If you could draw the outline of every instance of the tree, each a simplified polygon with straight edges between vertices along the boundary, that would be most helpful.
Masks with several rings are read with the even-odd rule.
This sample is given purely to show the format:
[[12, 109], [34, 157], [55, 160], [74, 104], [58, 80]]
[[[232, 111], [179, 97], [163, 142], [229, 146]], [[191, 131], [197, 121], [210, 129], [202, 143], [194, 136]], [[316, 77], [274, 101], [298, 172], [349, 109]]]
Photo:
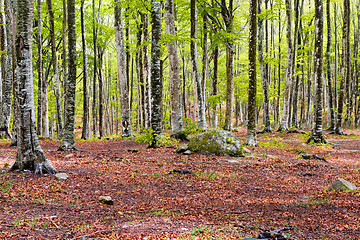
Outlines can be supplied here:
[[344, 12], [343, 17], [343, 37], [342, 39], [343, 47], [341, 63], [341, 77], [339, 93], [338, 106], [338, 110], [336, 126], [335, 131], [336, 134], [343, 135], [342, 126], [343, 122], [343, 118], [344, 98], [345, 85], [350, 77], [350, 0], [344, 0], [343, 9]]
[[247, 138], [245, 144], [253, 147], [257, 146], [256, 131], [256, 53], [257, 31], [257, 0], [250, 0], [250, 18], [249, 23], [250, 21], [249, 32], [249, 73], [248, 108], [248, 115], [247, 134]]
[[152, 23], [152, 37], [151, 60], [151, 92], [152, 100], [151, 107], [152, 105], [151, 118], [151, 128], [153, 132], [153, 140], [149, 147], [159, 147], [159, 143], [158, 140], [162, 132], [161, 122], [162, 118], [162, 112], [161, 114], [162, 104], [162, 90], [163, 88], [161, 76], [161, 60], [160, 62], [161, 50], [160, 42], [161, 36], [161, 1], [152, 0], [152, 7], [151, 11]]
[[0, 131], [4, 131], [7, 138], [11, 138], [10, 130], [10, 126], [12, 103], [12, 61], [11, 56], [12, 58], [10, 43], [9, 33], [6, 28], [5, 12], [5, 8], [4, 1], [2, 0], [0, 2], [0, 22], [1, 26], [0, 27], [1, 49], [4, 53], [1, 54], [1, 69], [0, 92]]
[[82, 139], [89, 139], [91, 136], [90, 115], [90, 99], [89, 88], [88, 77], [87, 70], [88, 72], [87, 59], [87, 54], [86, 39], [85, 34], [84, 13], [84, 4], [85, 0], [81, 0], [81, 33], [82, 41], [83, 63], [83, 120]]
[[57, 48], [55, 37], [54, 15], [52, 7], [52, 0], [45, 0], [47, 1], [49, 17], [50, 33], [51, 42], [52, 62], [53, 69], [54, 75], [54, 91], [56, 102], [56, 109], [57, 129], [57, 133], [60, 139], [63, 135], [63, 126], [62, 111], [62, 107], [60, 89], [59, 73], [58, 72], [57, 59], [56, 46]]
[[68, 0], [67, 4], [68, 20], [68, 57], [69, 55], [68, 64], [69, 73], [68, 80], [65, 86], [66, 95], [65, 104], [65, 125], [63, 138], [59, 148], [59, 150], [77, 150], [74, 139], [75, 137], [74, 128], [75, 130], [75, 100], [76, 78], [76, 42], [75, 19], [75, 0]]
[[[268, 73], [268, 69], [266, 66], [264, 59], [263, 48], [264, 28], [263, 24], [264, 18], [263, 16], [259, 16], [258, 25], [258, 51], [260, 70], [262, 82], [263, 92], [263, 116], [264, 128], [262, 132], [271, 132], [270, 118], [269, 97], [269, 87], [268, 80], [269, 78]], [[260, 0], [259, 3], [258, 10], [259, 8], [259, 15], [261, 15], [262, 11], [262, 7], [261, 5], [262, 1]]]
[[[173, 40], [167, 44], [169, 57], [170, 74], [171, 108], [171, 123], [173, 135], [177, 132], [183, 130], [182, 113], [181, 91], [180, 88], [179, 64], [179, 60], [177, 50], [177, 45], [176, 40]], [[175, 30], [174, 9], [174, 0], [168, 0], [165, 6], [165, 19], [166, 33], [169, 34], [172, 39], [176, 36]]]
[[196, 88], [198, 104], [199, 114], [198, 127], [202, 129], [206, 129], [206, 124], [205, 103], [205, 97], [204, 92], [201, 81], [198, 67], [197, 46], [197, 13], [196, 0], [191, 0], [190, 6], [191, 12], [191, 42], [190, 46], [191, 52], [191, 58], [193, 70], [194, 75], [196, 84]]
[[35, 111], [34, 106], [33, 83], [32, 45], [33, 9], [33, 0], [17, 0], [16, 27], [16, 48], [17, 56], [16, 77], [15, 86], [17, 93], [16, 101], [18, 102], [19, 110], [19, 115], [18, 113], [20, 127], [18, 128], [17, 141], [17, 153], [16, 160], [10, 171], [19, 170], [31, 170], [41, 174], [44, 172], [54, 174], [56, 171], [43, 152], [38, 140], [37, 134], [35, 128]]
[[120, 94], [121, 104], [121, 118], [122, 132], [122, 136], [127, 137], [133, 136], [131, 121], [131, 117], [129, 97], [129, 88], [126, 71], [125, 48], [124, 40], [123, 27], [121, 19], [121, 8], [119, 0], [115, 0], [115, 26], [114, 24], [115, 29], [116, 45], [118, 65], [118, 77]]
[[314, 107], [315, 115], [313, 127], [311, 135], [307, 142], [326, 143], [325, 139], [322, 132], [322, 102], [323, 80], [323, 74], [322, 76], [323, 70], [323, 5], [322, 0], [315, 0], [315, 44], [314, 67], [314, 77], [316, 93], [316, 98], [314, 103]]

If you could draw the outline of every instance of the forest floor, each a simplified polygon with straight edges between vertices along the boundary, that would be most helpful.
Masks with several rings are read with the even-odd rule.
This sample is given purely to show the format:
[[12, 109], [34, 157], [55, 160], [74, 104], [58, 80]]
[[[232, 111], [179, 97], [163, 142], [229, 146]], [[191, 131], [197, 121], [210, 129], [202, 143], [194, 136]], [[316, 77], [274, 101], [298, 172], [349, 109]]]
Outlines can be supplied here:
[[[76, 141], [79, 151], [63, 152], [56, 151], [60, 142], [47, 139], [41, 140], [41, 144], [47, 156], [59, 172], [66, 172], [69, 176], [69, 180], [59, 181], [51, 175], [38, 176], [30, 172], [8, 172], [16, 157], [16, 148], [9, 147], [9, 141], [0, 141], [0, 239], [240, 239], [244, 237], [255, 237], [263, 230], [273, 230], [285, 227], [292, 227], [287, 233], [294, 239], [360, 239], [360, 191], [327, 191], [328, 187], [338, 178], [343, 178], [360, 187], [360, 132], [346, 130], [347, 136], [337, 136], [326, 134], [326, 139], [333, 145], [311, 146], [305, 144], [310, 132], [289, 134], [279, 133], [270, 133], [258, 135], [259, 147], [253, 149], [242, 158], [222, 157], [206, 154], [195, 153], [189, 156], [176, 153], [174, 148], [147, 149], [147, 144], [137, 144], [134, 139], [116, 140]], [[324, 157], [326, 161], [312, 159], [306, 160], [300, 157], [299, 151]], [[113, 205], [102, 204], [97, 199], [102, 195], [111, 196], [114, 201]], [[241, 129], [236, 134], [241, 140], [245, 140], [247, 130]], [[190, 170], [191, 174], [168, 174], [173, 170]]]

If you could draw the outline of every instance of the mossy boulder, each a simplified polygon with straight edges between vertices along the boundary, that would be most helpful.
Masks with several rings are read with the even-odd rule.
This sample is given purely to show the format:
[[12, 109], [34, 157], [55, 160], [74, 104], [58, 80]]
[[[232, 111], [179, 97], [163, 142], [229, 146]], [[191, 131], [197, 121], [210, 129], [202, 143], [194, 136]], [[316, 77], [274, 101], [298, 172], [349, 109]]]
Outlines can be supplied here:
[[235, 136], [229, 132], [224, 130], [218, 129], [212, 129], [200, 134], [195, 136], [190, 140], [189, 145], [189, 150], [196, 152], [205, 152], [212, 153], [219, 156], [225, 156], [244, 157], [243, 149], [243, 145], [241, 141]]

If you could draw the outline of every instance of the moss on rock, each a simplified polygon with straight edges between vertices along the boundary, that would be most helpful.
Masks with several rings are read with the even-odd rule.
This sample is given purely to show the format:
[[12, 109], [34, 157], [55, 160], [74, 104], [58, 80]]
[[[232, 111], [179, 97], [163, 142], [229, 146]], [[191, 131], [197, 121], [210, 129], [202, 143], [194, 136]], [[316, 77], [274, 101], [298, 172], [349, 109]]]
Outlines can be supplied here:
[[244, 155], [243, 151], [242, 142], [235, 136], [229, 132], [224, 130], [218, 129], [212, 129], [200, 134], [195, 136], [190, 140], [189, 145], [189, 149], [194, 152], [205, 152], [212, 153], [219, 156], [225, 156], [223, 155], [238, 157], [243, 157]]

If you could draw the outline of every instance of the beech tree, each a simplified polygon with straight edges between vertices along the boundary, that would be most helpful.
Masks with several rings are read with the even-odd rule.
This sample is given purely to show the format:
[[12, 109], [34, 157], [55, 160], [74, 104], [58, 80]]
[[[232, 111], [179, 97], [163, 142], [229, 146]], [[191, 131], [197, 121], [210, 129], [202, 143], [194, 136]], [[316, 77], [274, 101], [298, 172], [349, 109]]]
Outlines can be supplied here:
[[315, 43], [314, 66], [314, 77], [316, 93], [314, 105], [314, 111], [315, 115], [313, 127], [311, 135], [307, 142], [326, 143], [326, 141], [323, 135], [322, 128], [322, 117], [323, 113], [322, 111], [323, 103], [322, 99], [323, 83], [323, 74], [322, 76], [323, 70], [323, 5], [322, 0], [315, 0]]
[[251, 0], [250, 5], [250, 17], [249, 24], [250, 22], [249, 31], [249, 76], [248, 99], [248, 115], [247, 134], [247, 138], [245, 144], [253, 147], [257, 146], [256, 129], [256, 59], [257, 25], [257, 0]]
[[[180, 85], [179, 66], [179, 61], [177, 49], [177, 45], [176, 40], [173, 40], [167, 44], [169, 57], [170, 76], [171, 100], [171, 120], [172, 132], [176, 134], [176, 132], [183, 130], [182, 115], [182, 106]], [[165, 6], [165, 17], [166, 33], [173, 37], [176, 35], [175, 31], [174, 8], [174, 0], [168, 0]]]
[[125, 51], [123, 28], [121, 17], [122, 16], [121, 11], [120, 0], [115, 0], [115, 29], [116, 45], [118, 65], [118, 77], [120, 94], [121, 104], [121, 118], [122, 132], [122, 136], [129, 137], [134, 135], [132, 131], [131, 120], [130, 104], [129, 99], [129, 89], [127, 76], [126, 72]]
[[151, 118], [151, 128], [153, 132], [153, 140], [150, 145], [150, 147], [158, 147], [159, 145], [158, 140], [162, 132], [162, 127], [161, 123], [162, 119], [161, 109], [162, 103], [162, 90], [163, 86], [161, 78], [161, 65], [160, 58], [161, 48], [160, 44], [161, 34], [161, 1], [152, 0], [151, 16], [152, 18], [152, 36], [151, 59], [151, 94], [152, 100], [151, 107], [152, 105]]
[[63, 138], [59, 148], [59, 150], [76, 150], [75, 139], [75, 99], [76, 77], [76, 42], [75, 19], [75, 0], [67, 0], [68, 24], [68, 53], [69, 57], [68, 62], [69, 75], [65, 87], [66, 94], [65, 105], [65, 125]]
[[16, 50], [17, 54], [16, 61], [17, 61], [15, 87], [17, 94], [16, 102], [18, 102], [19, 110], [18, 114], [20, 127], [18, 128], [17, 139], [17, 154], [15, 164], [11, 167], [11, 171], [18, 170], [31, 170], [37, 173], [55, 173], [56, 171], [50, 162], [46, 157], [39, 143], [36, 131], [33, 86], [32, 46], [33, 32], [33, 0], [17, 0], [16, 27]]

